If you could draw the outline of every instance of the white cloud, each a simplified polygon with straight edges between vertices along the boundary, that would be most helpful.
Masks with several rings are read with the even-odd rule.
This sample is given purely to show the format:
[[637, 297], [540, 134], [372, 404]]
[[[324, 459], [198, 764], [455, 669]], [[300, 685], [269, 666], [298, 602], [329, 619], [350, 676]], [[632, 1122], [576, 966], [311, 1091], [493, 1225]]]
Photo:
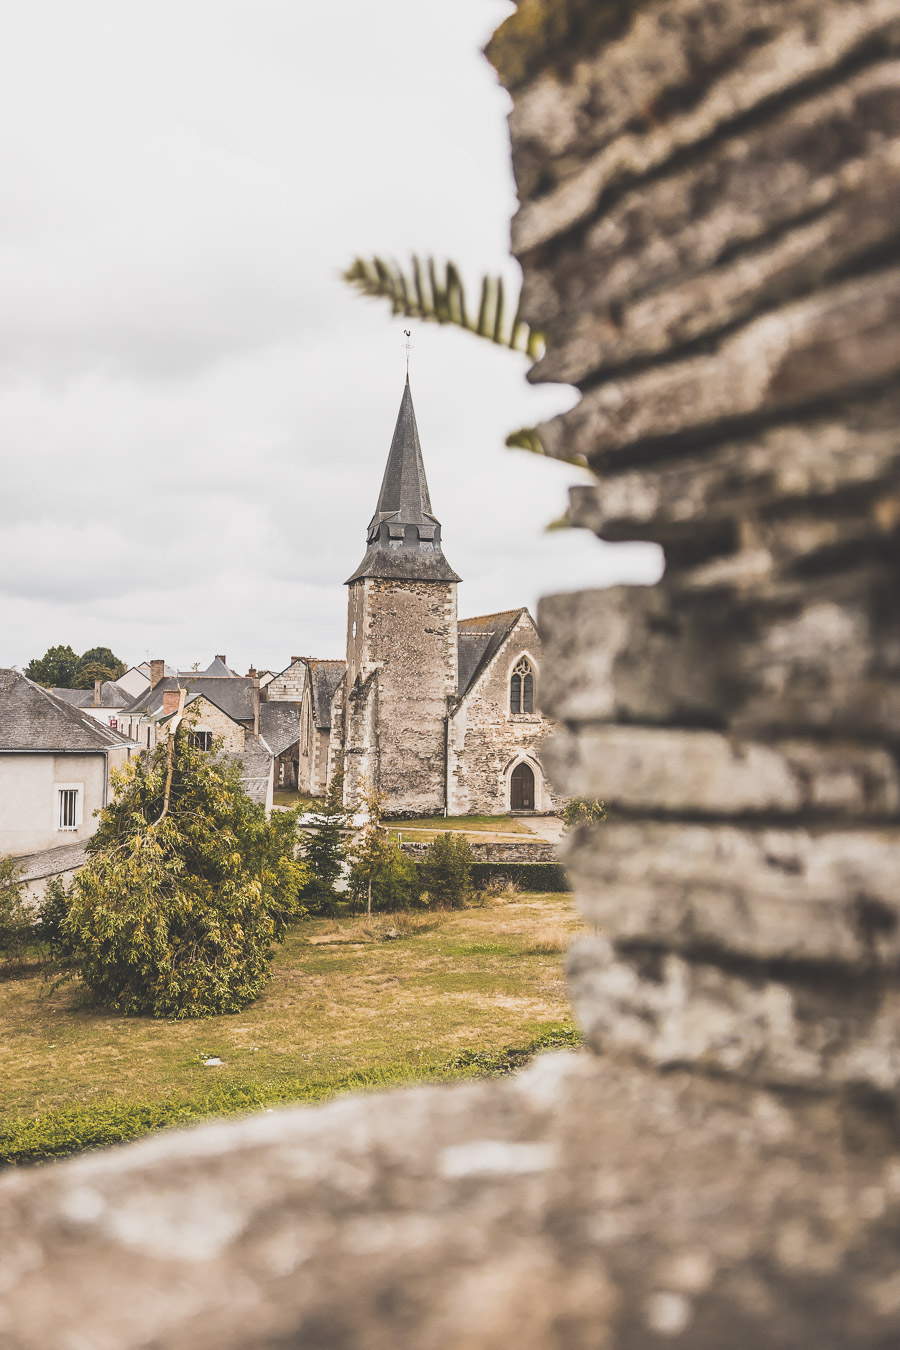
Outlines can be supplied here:
[[[280, 665], [296, 652], [338, 655], [344, 642], [344, 581], [360, 559], [404, 379], [401, 325], [346, 290], [338, 275], [355, 253], [429, 251], [458, 259], [474, 283], [483, 267], [517, 276], [506, 249], [513, 197], [505, 123], [506, 98], [477, 49], [509, 7], [503, 0], [463, 0], [451, 7], [410, 0], [311, 7], [286, 0], [159, 0], [153, 7], [125, 6], [118, 0], [34, 0], [11, 17], [0, 54], [0, 434], [4, 448], [4, 487], [0, 499], [0, 664], [23, 663], [52, 643], [108, 644], [130, 659], [152, 652], [186, 663], [225, 649], [236, 664]], [[540, 592], [653, 577], [658, 563], [651, 549], [602, 548], [582, 534], [544, 535], [543, 525], [562, 511], [575, 470], [502, 449], [505, 434], [571, 403], [571, 390], [528, 387], [522, 359], [461, 334], [419, 326], [414, 336], [413, 385], [429, 476], [449, 559], [466, 579], [460, 608], [471, 613], [533, 601]]]

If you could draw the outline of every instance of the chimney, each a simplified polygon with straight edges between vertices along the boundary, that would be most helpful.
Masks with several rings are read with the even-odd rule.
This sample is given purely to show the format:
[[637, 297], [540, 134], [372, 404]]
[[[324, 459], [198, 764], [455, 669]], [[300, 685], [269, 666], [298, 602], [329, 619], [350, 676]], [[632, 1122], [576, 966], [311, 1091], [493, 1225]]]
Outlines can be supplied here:
[[163, 696], [162, 715], [165, 717], [178, 711], [179, 703], [181, 694], [181, 690], [177, 688], [163, 691]]
[[259, 677], [254, 677], [252, 689], [253, 705], [253, 729], [254, 735], [259, 736], [260, 720], [260, 681]]
[[257, 669], [251, 666], [247, 673], [247, 678], [257, 678]]
[[102, 679], [94, 679], [93, 701], [92, 706], [97, 709], [102, 706]]
[[216, 654], [215, 659], [220, 661], [224, 664], [227, 665], [226, 655], [222, 654]]
[[150, 661], [150, 690], [154, 689], [164, 677], [165, 671], [165, 661], [161, 659], [155, 659]]

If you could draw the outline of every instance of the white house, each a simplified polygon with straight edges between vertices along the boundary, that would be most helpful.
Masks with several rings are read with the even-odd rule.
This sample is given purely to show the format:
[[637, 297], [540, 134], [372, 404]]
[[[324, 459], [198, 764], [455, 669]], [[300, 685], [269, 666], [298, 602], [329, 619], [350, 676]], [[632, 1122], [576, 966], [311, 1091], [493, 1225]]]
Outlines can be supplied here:
[[96, 829], [93, 812], [107, 803], [111, 770], [124, 764], [137, 747], [127, 738], [13, 670], [0, 668], [0, 855], [22, 855], [85, 841]]

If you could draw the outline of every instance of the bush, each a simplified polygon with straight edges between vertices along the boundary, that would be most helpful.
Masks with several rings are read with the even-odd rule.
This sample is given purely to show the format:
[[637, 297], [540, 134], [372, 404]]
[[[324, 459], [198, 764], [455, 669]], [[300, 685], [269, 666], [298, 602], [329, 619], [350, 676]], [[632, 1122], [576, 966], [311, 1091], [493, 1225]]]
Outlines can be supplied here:
[[471, 891], [471, 878], [474, 858], [466, 836], [446, 831], [438, 835], [429, 846], [420, 867], [422, 883], [432, 903], [455, 908], [463, 907]]
[[0, 961], [12, 963], [21, 960], [28, 944], [34, 937], [35, 921], [33, 915], [24, 902], [21, 890], [21, 869], [15, 859], [8, 857], [0, 860]]
[[601, 822], [606, 819], [607, 813], [605, 803], [599, 799], [590, 799], [582, 797], [574, 797], [568, 801], [562, 813], [565, 831], [568, 831], [581, 824]]
[[238, 1011], [258, 996], [269, 975], [273, 941], [282, 941], [287, 922], [304, 912], [298, 896], [307, 871], [296, 859], [296, 812], [275, 813], [267, 820], [263, 807], [251, 801], [239, 783], [240, 769], [192, 746], [182, 726], [167, 744], [130, 762], [116, 778], [116, 796], [100, 815], [100, 826], [88, 844], [88, 862], [77, 874], [67, 895], [52, 894], [46, 923], [97, 1001], [122, 1013], [184, 1018]]
[[368, 913], [409, 908], [420, 901], [422, 888], [417, 867], [403, 852], [396, 840], [383, 828], [380, 798], [376, 792], [366, 798], [368, 820], [356, 837], [350, 852], [351, 866], [348, 885], [349, 894], [357, 908], [365, 907]]
[[557, 863], [474, 863], [471, 870], [471, 880], [474, 887], [483, 888], [496, 881], [513, 883], [524, 891], [542, 893], [558, 893], [571, 891], [571, 887], [563, 867]]

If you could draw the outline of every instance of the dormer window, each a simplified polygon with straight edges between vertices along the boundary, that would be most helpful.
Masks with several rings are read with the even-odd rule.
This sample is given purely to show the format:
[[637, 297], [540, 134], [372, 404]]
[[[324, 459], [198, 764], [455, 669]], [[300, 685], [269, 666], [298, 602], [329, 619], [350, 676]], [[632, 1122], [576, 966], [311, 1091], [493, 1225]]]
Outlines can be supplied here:
[[515, 666], [510, 680], [510, 712], [514, 715], [534, 714], [534, 669], [526, 657], [522, 657]]

